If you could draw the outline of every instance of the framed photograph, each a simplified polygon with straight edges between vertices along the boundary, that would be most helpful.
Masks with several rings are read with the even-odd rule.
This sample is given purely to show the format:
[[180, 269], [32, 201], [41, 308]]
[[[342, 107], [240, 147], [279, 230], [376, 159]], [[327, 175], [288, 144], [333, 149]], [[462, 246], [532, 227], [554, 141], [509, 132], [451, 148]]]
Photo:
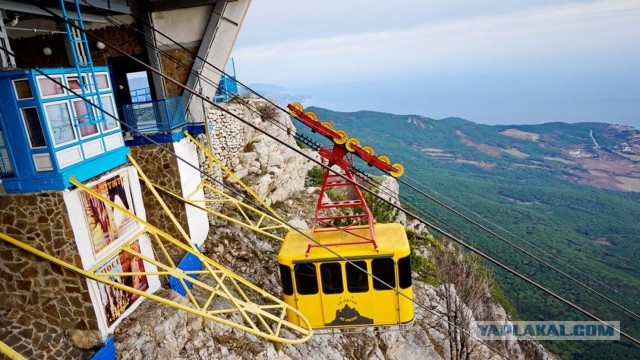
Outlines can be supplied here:
[[[100, 296], [101, 308], [108, 327], [110, 327], [117, 319], [121, 317], [124, 313], [139, 297], [138, 295], [110, 286], [101, 283], [97, 283]], [[144, 262], [140, 257], [122, 250], [119, 254], [112, 258], [99, 268], [98, 273], [107, 274], [111, 273], [115, 274], [145, 272]], [[146, 275], [138, 275], [124, 276], [114, 275], [109, 277], [110, 280], [141, 291], [145, 291], [150, 288]], [[131, 243], [130, 248], [136, 253], [141, 253], [139, 239]]]
[[[93, 196], [85, 192], [81, 192], [80, 196], [88, 229], [89, 229], [91, 243], [94, 255], [98, 253], [109, 245], [138, 227], [137, 222], [131, 217], [121, 211]], [[135, 214], [135, 210], [131, 193], [129, 178], [127, 172], [121, 172], [92, 186], [92, 189], [107, 198], [120, 207], [129, 211]]]

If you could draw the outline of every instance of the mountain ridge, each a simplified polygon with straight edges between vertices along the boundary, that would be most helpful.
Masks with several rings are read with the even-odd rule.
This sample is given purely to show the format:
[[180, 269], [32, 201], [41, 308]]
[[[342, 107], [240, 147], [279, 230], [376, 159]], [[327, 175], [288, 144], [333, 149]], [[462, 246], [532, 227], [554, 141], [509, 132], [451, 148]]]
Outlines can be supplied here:
[[[377, 135], [386, 136], [386, 127], [393, 126], [393, 131], [400, 140], [398, 144], [389, 144], [400, 153], [416, 156], [425, 156], [441, 161], [455, 161], [489, 169], [519, 166], [543, 168], [557, 177], [575, 183], [593, 186], [609, 190], [640, 192], [640, 131], [629, 126], [594, 122], [570, 123], [555, 122], [527, 125], [486, 125], [455, 117], [433, 119], [418, 115], [398, 115], [365, 110], [347, 113], [343, 113], [310, 106], [307, 110], [316, 112], [319, 117], [333, 122], [335, 128], [341, 128], [368, 139]], [[426, 142], [422, 135], [427, 136]]]

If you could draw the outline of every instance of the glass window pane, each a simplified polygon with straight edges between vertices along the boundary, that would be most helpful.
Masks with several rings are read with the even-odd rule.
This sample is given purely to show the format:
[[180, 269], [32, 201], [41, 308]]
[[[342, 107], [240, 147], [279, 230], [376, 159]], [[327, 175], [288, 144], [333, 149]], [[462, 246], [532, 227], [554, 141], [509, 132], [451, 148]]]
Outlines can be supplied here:
[[[395, 278], [395, 269], [394, 262], [392, 258], [385, 258], [383, 259], [376, 259], [372, 260], [372, 274], [374, 275], [373, 284], [374, 289], [379, 290], [390, 290], [396, 287]], [[376, 278], [380, 279], [381, 281], [377, 280]]]
[[74, 101], [72, 102], [77, 123], [78, 123], [79, 127], [80, 136], [84, 137], [96, 134], [98, 131], [98, 127], [94, 124], [82, 125], [89, 122], [89, 119], [87, 115], [87, 106], [91, 107], [91, 105], [87, 105], [84, 101], [80, 100], [81, 101]]
[[45, 147], [46, 143], [43, 131], [41, 122], [36, 107], [31, 107], [29, 108], [24, 108], [20, 109], [21, 111], [31, 148]]
[[109, 89], [109, 84], [107, 74], [96, 74], [96, 80], [98, 84], [98, 88], [102, 90], [103, 89]]
[[80, 85], [77, 76], [71, 76], [67, 78], [68, 86], [71, 89], [75, 91], [76, 90], [80, 90]]
[[14, 84], [16, 94], [16, 98], [19, 100], [24, 99], [28, 99], [33, 98], [33, 94], [28, 80], [26, 79], [22, 79], [20, 80], [16, 80], [13, 82]]
[[307, 263], [305, 264], [298, 264], [294, 265], [294, 269], [296, 285], [298, 294], [302, 295], [317, 294], [318, 292], [318, 286], [316, 270], [315, 265], [311, 263]]
[[288, 265], [279, 264], [280, 273], [281, 277], [283, 292], [283, 294], [288, 295], [293, 295], [293, 286], [291, 274], [291, 269]]
[[51, 135], [55, 145], [59, 145], [77, 139], [73, 129], [73, 125], [68, 107], [66, 103], [59, 103], [55, 104], [49, 104], [44, 106], [51, 131]]
[[411, 268], [410, 256], [407, 256], [398, 260], [398, 265], [399, 285], [401, 289], [406, 289], [412, 285]]
[[45, 77], [37, 79], [39, 85], [42, 97], [46, 97], [56, 95], [60, 95], [64, 94], [64, 89], [61, 84], [61, 77], [54, 77], [55, 81]]
[[[103, 131], [111, 130], [112, 129], [117, 128], [119, 124], [117, 111], [115, 109], [112, 96], [110, 95], [101, 95], [102, 108], [104, 109], [104, 122], [102, 123], [102, 127]], [[109, 115], [109, 114], [114, 115], [115, 119]]]
[[352, 263], [346, 263], [347, 288], [349, 292], [354, 293], [366, 292], [369, 290], [368, 277], [366, 273], [367, 269], [367, 263], [364, 261], [355, 261]]
[[341, 264], [336, 262], [337, 263], [325, 263], [320, 265], [321, 272], [322, 288], [323, 293], [328, 294], [338, 294], [344, 291], [342, 275]]

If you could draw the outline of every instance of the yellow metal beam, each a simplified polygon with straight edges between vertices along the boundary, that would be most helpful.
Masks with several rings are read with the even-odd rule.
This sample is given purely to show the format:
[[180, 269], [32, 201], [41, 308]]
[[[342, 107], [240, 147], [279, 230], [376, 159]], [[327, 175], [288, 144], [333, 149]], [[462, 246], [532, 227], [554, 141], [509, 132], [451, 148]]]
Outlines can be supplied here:
[[140, 178], [145, 184], [150, 191], [160, 204], [162, 208], [165, 213], [170, 219], [179, 232], [188, 244], [195, 248], [195, 244], [192, 243], [189, 236], [180, 224], [171, 211], [150, 183], [149, 179], [146, 176], [137, 163], [133, 158], [132, 154], [126, 154], [129, 160], [137, 171]]
[[[246, 204], [241, 201], [226, 194], [218, 189], [207, 184], [201, 184], [202, 187], [212, 191], [217, 197], [216, 199], [192, 200], [171, 191], [154, 183], [151, 183], [154, 188], [163, 192], [178, 200], [222, 219], [241, 226], [276, 240], [283, 241], [283, 236], [278, 234], [278, 229], [285, 233], [291, 231], [291, 227], [284, 222], [272, 216], [254, 208]], [[210, 202], [225, 203], [230, 203], [235, 206], [239, 213], [243, 214], [242, 219], [236, 219], [207, 207], [206, 204]], [[250, 220], [253, 216], [257, 221]], [[251, 214], [250, 217], [247, 213]]]
[[[292, 344], [306, 342], [312, 335], [311, 325], [305, 320], [304, 327], [286, 321], [285, 313], [290, 311], [305, 319], [300, 312], [253, 284], [200, 253], [187, 237], [188, 245], [180, 241], [139, 217], [127, 209], [117, 204], [71, 177], [70, 182], [82, 190], [138, 222], [158, 247], [162, 249], [161, 258], [154, 259], [138, 252], [130, 246], [137, 238], [132, 239], [113, 251], [114, 256], [120, 252], [125, 251], [144, 260], [149, 263], [155, 265], [158, 271], [144, 273], [149, 276], [159, 274], [172, 276], [178, 279], [185, 289], [193, 307], [186, 306], [108, 279], [114, 274], [102, 274], [97, 271], [112, 258], [107, 256], [101, 264], [97, 264], [88, 271], [76, 267], [8, 236], [0, 233], [0, 238], [36, 255], [88, 278], [158, 302], [250, 333], [273, 341]], [[193, 255], [203, 262], [204, 267], [196, 279], [188, 276], [194, 272], [186, 272], [176, 267], [166, 249], [170, 246]], [[121, 276], [132, 276], [141, 274], [141, 272], [118, 273]], [[288, 330], [295, 338], [286, 335], [282, 329]], [[198, 296], [194, 295], [195, 289], [206, 296]], [[234, 314], [240, 314], [242, 320], [238, 321]], [[192, 289], [187, 288], [187, 284], [192, 284]]]
[[[239, 178], [235, 174], [235, 173], [225, 166], [210, 150], [210, 145], [209, 148], [204, 147], [201, 143], [186, 131], [185, 130], [185, 135], [203, 152], [209, 161], [209, 175], [211, 175], [213, 169], [211, 165], [213, 161], [224, 171], [246, 190], [251, 196], [262, 205], [271, 212], [272, 215], [283, 222], [285, 222], [281, 215], [270, 206], [247, 185]], [[210, 140], [209, 135], [207, 135], [207, 142], [211, 141]]]
[[[272, 321], [272, 326], [276, 328], [284, 325], [291, 333], [300, 337], [294, 339], [288, 338], [280, 331], [276, 332], [271, 329], [271, 324], [267, 323], [267, 327], [260, 329], [253, 322], [249, 324], [242, 324], [235, 322], [231, 319], [215, 316], [221, 312], [217, 309], [207, 309], [200, 307], [196, 308], [184, 305], [112, 280], [102, 274], [87, 271], [65, 262], [5, 234], [0, 233], [0, 239], [50, 262], [90, 279], [113, 287], [157, 302], [241, 330], [272, 341], [290, 344], [296, 344], [306, 342], [312, 335], [311, 326], [306, 322], [304, 328], [284, 320], [285, 316], [276, 316], [272, 311], [274, 304], [279, 303], [275, 308], [279, 310], [293, 311], [300, 316], [303, 316], [297, 310], [285, 304], [278, 299], [258, 289], [258, 292], [265, 298], [262, 300], [269, 300], [270, 304], [264, 305], [236, 300], [237, 304], [245, 311], [255, 316]], [[234, 274], [224, 270], [226, 276], [252, 288], [256, 287]], [[187, 281], [193, 280], [178, 268], [171, 275], [177, 275], [180, 280]], [[186, 251], [198, 256], [202, 260], [212, 263], [213, 261], [185, 247]], [[237, 313], [239, 309], [225, 309], [230, 314]], [[175, 244], [182, 244], [174, 238]], [[129, 276], [135, 273], [122, 273]], [[129, 245], [125, 244], [123, 248]]]
[[9, 359], [16, 360], [25, 360], [25, 358], [17, 352], [7, 345], [4, 342], [0, 341], [0, 353], [6, 355]]

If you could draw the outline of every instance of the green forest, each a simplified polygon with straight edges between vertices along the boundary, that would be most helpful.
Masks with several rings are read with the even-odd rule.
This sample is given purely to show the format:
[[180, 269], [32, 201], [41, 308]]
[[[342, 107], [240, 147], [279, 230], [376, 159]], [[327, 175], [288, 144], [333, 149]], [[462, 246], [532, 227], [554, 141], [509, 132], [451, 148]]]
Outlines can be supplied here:
[[[640, 321], [636, 318], [528, 256], [409, 187], [414, 187], [488, 228], [503, 238], [523, 248], [636, 313], [640, 313], [640, 223], [640, 193], [605, 190], [575, 183], [568, 175], [571, 165], [547, 161], [545, 157], [562, 157], [563, 149], [574, 145], [591, 144], [590, 131], [594, 129], [599, 135], [598, 142], [603, 148], [615, 146], [624, 141], [629, 134], [598, 123], [524, 125], [516, 126], [487, 126], [456, 118], [436, 120], [414, 115], [396, 115], [366, 111], [342, 113], [319, 108], [308, 108], [322, 120], [331, 121], [336, 129], [343, 129], [360, 140], [360, 144], [373, 146], [377, 156], [383, 154], [404, 166], [405, 174], [401, 179], [401, 194], [407, 207], [441, 231], [454, 235], [606, 321], [620, 321], [622, 330], [640, 338]], [[591, 320], [584, 315], [503, 270], [497, 268], [485, 261], [506, 296], [516, 310], [512, 317], [524, 320]], [[603, 359], [640, 358], [640, 347], [627, 340], [613, 342], [561, 341], [543, 343], [550, 350], [567, 359]], [[497, 156], [469, 145], [482, 143], [491, 148], [514, 149], [527, 154], [526, 158], [501, 154]], [[507, 128], [539, 134], [540, 141], [513, 138], [499, 134]], [[326, 145], [331, 143], [297, 124], [298, 131]], [[356, 161], [355, 166], [362, 170], [374, 172], [365, 163]]]

